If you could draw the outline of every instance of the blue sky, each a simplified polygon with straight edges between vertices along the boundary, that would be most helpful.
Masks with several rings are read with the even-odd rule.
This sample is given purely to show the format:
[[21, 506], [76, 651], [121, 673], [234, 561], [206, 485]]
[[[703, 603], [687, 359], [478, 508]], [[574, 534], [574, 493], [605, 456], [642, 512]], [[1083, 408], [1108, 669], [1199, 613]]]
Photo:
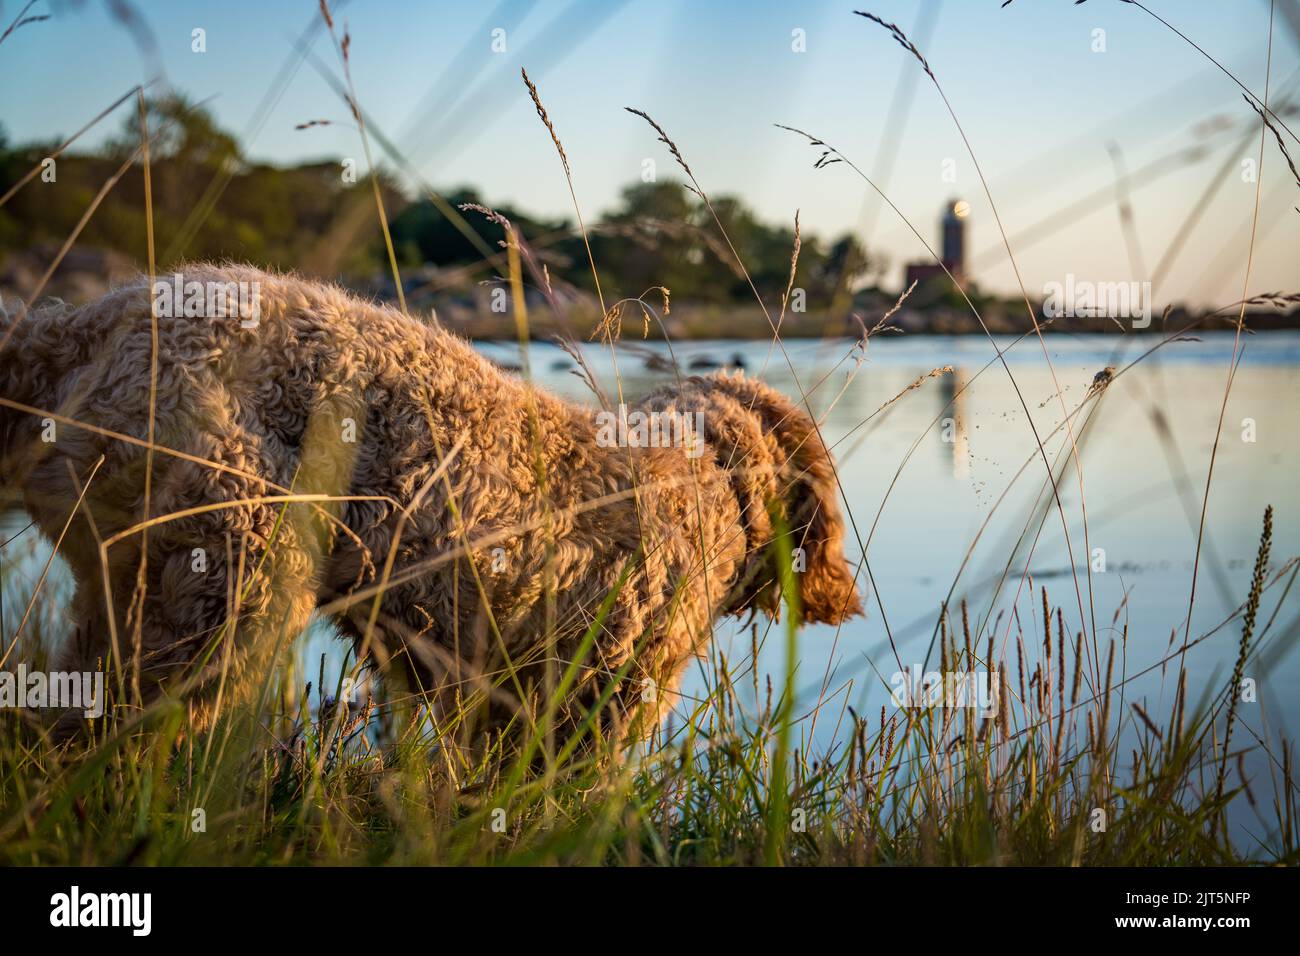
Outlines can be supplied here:
[[[570, 156], [580, 201], [589, 215], [608, 207], [653, 157], [661, 177], [676, 173], [650, 129], [621, 107], [647, 109], [675, 139], [708, 192], [739, 194], [767, 220], [790, 221], [799, 208], [805, 230], [829, 236], [874, 221], [868, 242], [898, 268], [924, 251], [892, 211], [872, 212], [869, 188], [842, 164], [814, 171], [815, 151], [773, 123], [798, 126], [831, 141], [868, 173], [883, 169], [886, 122], [901, 78], [920, 69], [882, 29], [851, 13], [855, 5], [899, 23], [923, 48], [969, 137], [1012, 237], [1041, 222], [1058, 227], [1038, 240], [1013, 243], [1030, 293], [1068, 273], [1100, 281], [1147, 278], [1219, 169], [1229, 171], [1155, 297], [1225, 304], [1241, 294], [1256, 187], [1242, 178], [1240, 162], [1259, 155], [1259, 124], [1232, 81], [1145, 13], [1117, 0], [1019, 0], [1003, 10], [999, 0], [751, 0], [511, 0], [459, 3], [407, 0], [335, 0], [336, 17], [350, 28], [353, 77], [362, 106], [436, 188], [472, 183], [493, 203], [513, 202], [542, 215], [572, 212], [559, 162], [518, 78], [519, 66], [528, 67]], [[356, 131], [343, 125], [294, 131], [295, 124], [314, 119], [345, 120], [346, 110], [312, 66], [299, 65], [261, 126], [253, 126], [258, 107], [294, 53], [295, 40], [318, 17], [316, 0], [157, 0], [136, 4], [156, 38], [165, 79], [193, 99], [207, 99], [220, 124], [242, 137], [247, 155], [276, 161], [361, 156]], [[0, 45], [0, 122], [12, 141], [69, 134], [150, 71], [131, 37], [100, 3], [39, 1], [31, 13], [53, 12], [53, 20], [26, 26]], [[971, 201], [970, 243], [977, 282], [1002, 292], [1016, 288], [988, 203], [956, 129], [933, 86], [920, 76], [886, 191], [928, 240], [934, 241], [939, 208], [951, 196]], [[1254, 91], [1263, 95], [1269, 24], [1269, 0], [1149, 0], [1149, 6], [1207, 49]], [[1300, 197], [1270, 136], [1264, 152], [1261, 219], [1250, 291], [1295, 290], [1300, 281]], [[1300, 43], [1283, 10], [1296, 0], [1276, 0], [1271, 77], [1273, 96], [1300, 90]], [[1131, 194], [1138, 249], [1125, 243], [1113, 194], [1117, 164], [1110, 143], [1130, 172], [1149, 167], [1155, 181]], [[314, 31], [311, 43], [332, 70], [338, 62], [323, 32]], [[1199, 162], [1162, 159], [1199, 142], [1207, 147]], [[191, 51], [193, 29], [206, 30], [206, 53]], [[7, 26], [23, 4], [5, 0], [0, 15]], [[505, 30], [505, 52], [492, 52], [495, 28]], [[804, 30], [806, 52], [792, 50], [793, 30]], [[102, 123], [103, 136], [120, 130], [121, 116]], [[1094, 52], [1096, 30], [1105, 30], [1105, 52]], [[1095, 192], [1099, 199], [1057, 215]], [[945, 159], [957, 178], [944, 181]]]

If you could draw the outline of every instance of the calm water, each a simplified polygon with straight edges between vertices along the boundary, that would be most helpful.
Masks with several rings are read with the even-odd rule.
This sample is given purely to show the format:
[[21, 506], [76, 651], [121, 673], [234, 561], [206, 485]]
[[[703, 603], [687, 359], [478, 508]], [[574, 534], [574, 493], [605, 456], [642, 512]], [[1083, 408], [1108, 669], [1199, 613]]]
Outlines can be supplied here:
[[[1003, 648], [1013, 610], [1030, 633], [1041, 634], [1040, 584], [1064, 613], [1067, 628], [1122, 642], [1117, 667], [1133, 675], [1166, 657], [1174, 631], [1182, 642], [1203, 492], [1233, 346], [1232, 333], [1211, 333], [1160, 349], [1114, 380], [1079, 440], [1091, 552], [1085, 552], [1078, 475], [1069, 470], [1059, 485], [1074, 555], [1067, 554], [1059, 514], [1034, 509], [1045, 488], [1045, 469], [1010, 379], [984, 337], [877, 338], [859, 367], [849, 358], [849, 343], [791, 342], [772, 355], [767, 343], [693, 343], [675, 348], [683, 367], [701, 356], [725, 362], [735, 356], [787, 394], [797, 394], [795, 375], [824, 419], [823, 434], [835, 447], [844, 490], [875, 579], [868, 615], [842, 627], [810, 627], [800, 635], [799, 693], [804, 704], [816, 701], [824, 686], [860, 711], [876, 713], [889, 698], [887, 681], [898, 668], [886, 632], [891, 632], [904, 666], [924, 660], [941, 605], [982, 525], [988, 523], [957, 583], [953, 605], [965, 596], [975, 623], [1001, 619], [996, 645]], [[1264, 506], [1274, 504], [1273, 569], [1300, 553], [1300, 509], [1295, 492], [1300, 473], [1300, 333], [1250, 335], [1229, 399], [1214, 475], [1191, 630], [1194, 638], [1218, 626], [1247, 596]], [[1300, 657], [1291, 652], [1300, 604], [1293, 596], [1280, 610], [1267, 639], [1274, 652], [1248, 675], [1258, 680], [1260, 705], [1245, 718], [1254, 728], [1300, 725]], [[1122, 369], [1159, 341], [1154, 337], [1051, 337], [1046, 340], [1066, 407], [1073, 411], [1106, 366]], [[1037, 338], [1014, 345], [1006, 357], [1054, 467], [1062, 468], [1065, 433], [1046, 439], [1062, 420], [1061, 404]], [[1223, 686], [1231, 671], [1241, 627], [1238, 621], [1188, 651], [1189, 689]], [[546, 386], [584, 402], [592, 396], [554, 347], [536, 346], [530, 351], [533, 376]], [[1167, 713], [1176, 684], [1159, 670], [1130, 684], [1128, 700], [1146, 698], [1152, 713]], [[623, 353], [618, 361], [626, 393], [634, 397], [670, 378], [648, 370], [641, 358]], [[731, 662], [750, 657], [751, 635], [724, 621], [718, 639]], [[758, 673], [783, 674], [783, 640], [775, 633], [760, 650]], [[585, 354], [607, 394], [613, 390], [609, 352], [589, 346]], [[516, 347], [484, 344], [483, 353], [505, 363], [519, 363]], [[919, 377], [948, 364], [954, 372], [931, 378], [879, 411]], [[1018, 538], [1029, 527], [1002, 589], [993, 594]], [[1260, 615], [1265, 622], [1277, 606], [1281, 588], [1267, 592]], [[688, 697], [701, 693], [703, 676], [694, 672], [682, 688]], [[1089, 571], [1096, 548], [1105, 550], [1105, 571]], [[1081, 622], [1071, 569], [1077, 572], [1085, 615]], [[849, 558], [856, 563], [863, 549], [850, 533]], [[1243, 419], [1254, 420], [1254, 441], [1243, 440]], [[835, 729], [830, 720], [816, 730], [822, 744]], [[1020, 589], [1026, 565], [1036, 585]], [[969, 386], [945, 412], [961, 382]]]
[[[956, 586], [954, 602], [967, 598], [976, 627], [1001, 617], [996, 639], [1003, 648], [1013, 610], [1030, 633], [1040, 633], [1038, 586], [1045, 583], [1071, 631], [1096, 632], [1100, 644], [1128, 633], [1121, 664], [1132, 675], [1165, 657], [1174, 631], [1180, 641], [1186, 616], [1201, 499], [1232, 348], [1231, 333], [1210, 333], [1200, 341], [1169, 344], [1114, 381], [1080, 439], [1090, 547], [1105, 551], [1105, 572], [1089, 572], [1076, 474], [1069, 470], [1060, 486], [1075, 553], [1067, 554], [1057, 511], [1034, 510], [1046, 476], [1026, 416], [1007, 376], [986, 338], [878, 337], [860, 365], [848, 358], [851, 343], [791, 342], [772, 355], [767, 343], [694, 343], [676, 347], [683, 367], [700, 356], [729, 361], [734, 355], [785, 393], [796, 394], [795, 374], [824, 418], [824, 435], [833, 444], [858, 536], [849, 535], [849, 558], [856, 562], [866, 541], [875, 588], [868, 596], [869, 614], [841, 628], [811, 627], [801, 634], [797, 685], [802, 703], [815, 702], [826, 686], [834, 700], [874, 714], [889, 699], [887, 680], [898, 668], [887, 637], [886, 622], [904, 665], [924, 660], [938, 611], [983, 523], [989, 522]], [[1276, 507], [1272, 567], [1300, 553], [1300, 523], [1295, 492], [1299, 469], [1300, 334], [1274, 333], [1250, 336], [1229, 400], [1211, 495], [1192, 631], [1194, 637], [1215, 628], [1247, 595], [1263, 507]], [[1300, 667], [1291, 639], [1300, 608], [1294, 598], [1282, 606], [1267, 639], [1274, 652], [1249, 674], [1259, 682], [1260, 704], [1242, 715], [1253, 728], [1300, 725]], [[1065, 405], [1072, 410], [1083, 399], [1099, 369], [1123, 366], [1156, 343], [1155, 337], [1051, 337], [1047, 341]], [[1039, 434], [1046, 437], [1061, 421], [1061, 406], [1037, 339], [1026, 339], [1006, 355]], [[5, 632], [11, 634], [48, 550], [28, 533], [7, 557]], [[1241, 626], [1235, 623], [1189, 651], [1186, 659], [1193, 691], [1228, 680]], [[559, 349], [541, 344], [530, 349], [533, 376], [546, 387], [588, 403], [593, 397]], [[1175, 684], [1158, 670], [1130, 684], [1129, 699], [1146, 698], [1152, 712], [1167, 713]], [[643, 356], [622, 352], [619, 360], [625, 391], [632, 399], [671, 377], [646, 370]], [[323, 650], [338, 667], [342, 647], [319, 625], [301, 645], [313, 677]], [[725, 621], [719, 628], [719, 646], [734, 664], [750, 657], [750, 634]], [[759, 652], [758, 673], [783, 673], [782, 639], [775, 632]], [[604, 389], [613, 392], [613, 368], [607, 350], [588, 345], [585, 352]], [[482, 352], [503, 363], [519, 363], [516, 347], [485, 343]], [[954, 372], [929, 379], [878, 411], [919, 377], [948, 364]], [[46, 588], [63, 600], [71, 589], [58, 568]], [[1064, 434], [1045, 440], [1048, 457], [1060, 468]], [[688, 699], [701, 693], [703, 677], [695, 668], [682, 689]], [[1281, 587], [1267, 593], [1260, 620], [1272, 616]], [[820, 744], [832, 741], [835, 721], [816, 727]], [[1243, 441], [1243, 419], [1253, 419], [1255, 441]], [[1071, 569], [1084, 589], [1082, 621]], [[993, 588], [1011, 559], [1011, 572], [996, 595]], [[1020, 588], [1026, 564], [1036, 586]], [[969, 388], [944, 412], [961, 382]], [[1016, 540], [1028, 526], [1030, 532], [1012, 559]], [[636, 345], [666, 355], [665, 346]], [[1041, 524], [1031, 558], [1026, 552]]]

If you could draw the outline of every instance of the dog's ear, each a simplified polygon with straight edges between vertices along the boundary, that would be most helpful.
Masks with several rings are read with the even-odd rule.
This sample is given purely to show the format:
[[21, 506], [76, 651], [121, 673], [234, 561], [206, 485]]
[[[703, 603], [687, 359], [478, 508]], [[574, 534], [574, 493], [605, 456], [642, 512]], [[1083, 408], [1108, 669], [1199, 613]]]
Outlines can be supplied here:
[[[729, 393], [757, 419], [767, 444], [775, 445], [773, 457], [776, 501], [768, 502], [782, 511], [794, 549], [792, 561], [799, 590], [802, 617], [805, 621], [836, 624], [863, 612], [849, 564], [844, 555], [844, 524], [838, 502], [838, 488], [832, 460], [808, 412], [759, 380], [737, 376], [717, 376], [714, 386]], [[774, 588], [762, 587], [755, 604], [773, 613], [779, 600]]]
[[774, 428], [778, 439], [791, 455], [784, 474], [779, 477], [792, 541], [795, 551], [795, 576], [799, 583], [801, 610], [805, 621], [836, 624], [863, 612], [852, 574], [844, 553], [844, 523], [838, 504], [838, 485], [830, 456], [806, 412], [791, 405], [794, 414]]

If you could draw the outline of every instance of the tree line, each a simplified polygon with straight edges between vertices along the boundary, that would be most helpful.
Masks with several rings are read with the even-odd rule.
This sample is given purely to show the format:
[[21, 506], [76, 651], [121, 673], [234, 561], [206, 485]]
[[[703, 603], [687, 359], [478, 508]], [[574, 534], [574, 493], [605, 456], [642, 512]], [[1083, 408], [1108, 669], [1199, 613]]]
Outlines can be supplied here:
[[[157, 267], [162, 271], [187, 260], [230, 259], [365, 283], [391, 274], [369, 175], [332, 158], [281, 166], [247, 160], [236, 138], [218, 126], [208, 111], [174, 96], [148, 103], [149, 153]], [[61, 246], [109, 180], [125, 166], [127, 171], [103, 197], [78, 239], [78, 246], [111, 250], [143, 265], [146, 259], [146, 213], [138, 118], [133, 110], [117, 134], [93, 152], [69, 151], [48, 162], [59, 140], [11, 145], [0, 129], [0, 196], [37, 166], [42, 172], [0, 208], [0, 254]], [[656, 285], [670, 288], [674, 299], [707, 303], [753, 302], [753, 292], [700, 199], [679, 181], [635, 182], [622, 190], [617, 205], [589, 224], [591, 248], [606, 296], [637, 296]], [[380, 171], [378, 180], [399, 267], [404, 271], [444, 272], [463, 287], [501, 273], [499, 261], [485, 262], [485, 251], [499, 253], [503, 227], [476, 208], [490, 205], [477, 189], [465, 185], [435, 197], [410, 193], [390, 172]], [[714, 208], [761, 295], [779, 300], [788, 282], [795, 237], [793, 226], [766, 224], [736, 196], [715, 197]], [[829, 241], [805, 233], [800, 238], [797, 284], [810, 303], [825, 305], [881, 270], [851, 234]], [[553, 281], [591, 292], [594, 284], [582, 238], [570, 218], [546, 219], [506, 204], [493, 210], [511, 222]]]

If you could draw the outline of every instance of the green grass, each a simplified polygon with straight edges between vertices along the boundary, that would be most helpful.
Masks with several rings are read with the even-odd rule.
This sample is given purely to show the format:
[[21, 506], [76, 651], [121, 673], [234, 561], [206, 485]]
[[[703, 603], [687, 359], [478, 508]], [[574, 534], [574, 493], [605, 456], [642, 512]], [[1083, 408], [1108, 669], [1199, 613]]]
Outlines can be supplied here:
[[[735, 666], [716, 653], [706, 663], [709, 694], [678, 711], [647, 743], [627, 751], [600, 737], [538, 760], [547, 711], [522, 752], [503, 745], [472, 755], [455, 747], [397, 693], [367, 710], [323, 706], [318, 676], [310, 685], [287, 648], [263, 702], [228, 707], [207, 733], [189, 733], [184, 706], [163, 700], [144, 711], [110, 710], [91, 739], [56, 746], [28, 712], [0, 709], [0, 864], [591, 864], [1172, 865], [1297, 862], [1298, 837], [1290, 749], [1246, 731], [1236, 714], [1238, 749], [1223, 755], [1222, 742], [1231, 707], [1230, 684], [1190, 705], [1185, 671], [1170, 669], [1177, 691], [1164, 717], [1125, 703], [1113, 646], [1095, 648], [1065, 634], [1045, 592], [1037, 633], [1016, 633], [1014, 661], [999, 660], [1003, 705], [991, 720], [970, 709], [888, 707], [868, 718], [826, 699], [806, 712], [752, 670], [752, 659]], [[1254, 584], [1239, 610], [1216, 631], [1238, 631], [1244, 667], [1253, 660], [1272, 622], [1260, 605], [1284, 599], [1296, 572], [1292, 561], [1268, 579], [1266, 535]], [[964, 610], [941, 620], [940, 670], [958, 672], [987, 667], [995, 643], [973, 648]], [[1244, 788], [1240, 768], [1251, 750], [1262, 751], [1276, 768], [1271, 795]], [[819, 754], [806, 745], [812, 720], [839, 722], [838, 744]], [[1227, 814], [1234, 805], [1253, 814], [1249, 838], [1232, 837]], [[786, 624], [787, 679], [794, 675], [797, 630]], [[1026, 649], [1039, 652], [1032, 673], [1025, 668]], [[25, 647], [40, 648], [36, 621]]]

